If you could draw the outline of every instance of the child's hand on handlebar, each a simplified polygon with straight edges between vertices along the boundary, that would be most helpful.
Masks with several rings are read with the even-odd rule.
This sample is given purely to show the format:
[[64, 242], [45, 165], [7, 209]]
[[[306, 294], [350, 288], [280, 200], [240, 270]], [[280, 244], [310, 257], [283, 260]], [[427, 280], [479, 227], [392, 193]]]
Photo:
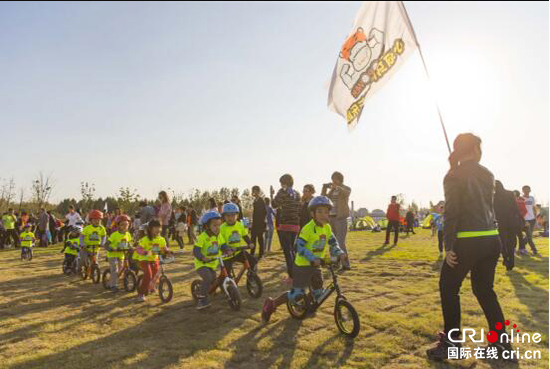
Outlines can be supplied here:
[[250, 249], [254, 249], [255, 245], [251, 243], [249, 244], [248, 245], [249, 250]]

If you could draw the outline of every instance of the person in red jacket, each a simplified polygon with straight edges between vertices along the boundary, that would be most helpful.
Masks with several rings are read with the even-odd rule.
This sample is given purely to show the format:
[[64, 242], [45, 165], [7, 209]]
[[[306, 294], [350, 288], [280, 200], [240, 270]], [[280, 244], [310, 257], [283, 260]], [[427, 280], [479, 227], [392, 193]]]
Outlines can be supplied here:
[[519, 246], [517, 252], [518, 255], [523, 255], [528, 254], [523, 243], [524, 236], [523, 235], [523, 230], [525, 227], [525, 219], [524, 221], [525, 216], [528, 212], [526, 207], [524, 198], [523, 198], [518, 190], [513, 190], [516, 199], [516, 203], [519, 210], [521, 217], [518, 228], [516, 228], [517, 234], [516, 233], [517, 242], [514, 238], [513, 247], [515, 250], [516, 244]]
[[386, 231], [386, 240], [384, 245], [388, 245], [389, 243], [391, 230], [394, 229], [394, 245], [396, 245], [398, 241], [398, 237], [400, 221], [400, 206], [397, 202], [397, 196], [391, 196], [391, 202], [388, 207], [386, 214], [387, 220], [388, 218], [388, 223]]

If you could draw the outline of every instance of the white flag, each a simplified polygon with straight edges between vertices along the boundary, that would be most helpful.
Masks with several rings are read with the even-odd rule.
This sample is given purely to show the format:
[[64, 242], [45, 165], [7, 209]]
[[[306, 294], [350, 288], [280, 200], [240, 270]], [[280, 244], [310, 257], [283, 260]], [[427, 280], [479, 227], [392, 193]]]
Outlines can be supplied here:
[[417, 47], [417, 41], [402, 1], [368, 1], [363, 3], [357, 15], [352, 29], [341, 48], [337, 62], [333, 72], [328, 100], [329, 108], [346, 118], [350, 127], [356, 125], [360, 117], [366, 98], [374, 94], [396, 71], [403, 64], [405, 60]]

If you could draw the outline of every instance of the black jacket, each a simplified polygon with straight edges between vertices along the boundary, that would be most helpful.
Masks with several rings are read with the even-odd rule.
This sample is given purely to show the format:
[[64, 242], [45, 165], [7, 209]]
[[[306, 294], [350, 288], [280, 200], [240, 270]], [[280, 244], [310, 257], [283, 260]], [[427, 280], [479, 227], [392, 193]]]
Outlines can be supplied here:
[[515, 196], [513, 192], [502, 189], [496, 189], [494, 199], [494, 210], [499, 229], [521, 229], [524, 222], [516, 202]]
[[266, 221], [267, 211], [264, 199], [261, 197], [259, 197], [253, 201], [253, 206], [252, 225], [253, 229], [261, 232], [265, 231], [266, 227]]
[[486, 231], [495, 229], [495, 219], [493, 207], [494, 185], [494, 175], [486, 168], [474, 161], [468, 161], [463, 163], [456, 169], [452, 170], [445, 176], [444, 183], [445, 200], [444, 217], [444, 241], [446, 250], [452, 250], [456, 241], [457, 232], [462, 231]]

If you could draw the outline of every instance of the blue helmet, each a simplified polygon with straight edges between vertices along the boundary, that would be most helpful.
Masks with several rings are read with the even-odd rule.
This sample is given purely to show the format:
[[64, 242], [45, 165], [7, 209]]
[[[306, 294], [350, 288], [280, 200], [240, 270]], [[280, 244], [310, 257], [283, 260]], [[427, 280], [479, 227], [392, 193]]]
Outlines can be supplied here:
[[237, 214], [241, 211], [239, 211], [239, 207], [235, 204], [230, 202], [225, 204], [224, 204], [222, 208], [222, 215], [229, 214]]
[[316, 208], [321, 206], [325, 206], [329, 208], [329, 210], [332, 209], [333, 205], [331, 200], [328, 197], [324, 196], [317, 196], [310, 200], [310, 201], [308, 205], [308, 210], [311, 211], [315, 211]]
[[207, 211], [202, 217], [200, 221], [201, 225], [203, 225], [203, 226], [208, 224], [208, 222], [214, 219], [221, 219], [221, 215], [216, 211]]

